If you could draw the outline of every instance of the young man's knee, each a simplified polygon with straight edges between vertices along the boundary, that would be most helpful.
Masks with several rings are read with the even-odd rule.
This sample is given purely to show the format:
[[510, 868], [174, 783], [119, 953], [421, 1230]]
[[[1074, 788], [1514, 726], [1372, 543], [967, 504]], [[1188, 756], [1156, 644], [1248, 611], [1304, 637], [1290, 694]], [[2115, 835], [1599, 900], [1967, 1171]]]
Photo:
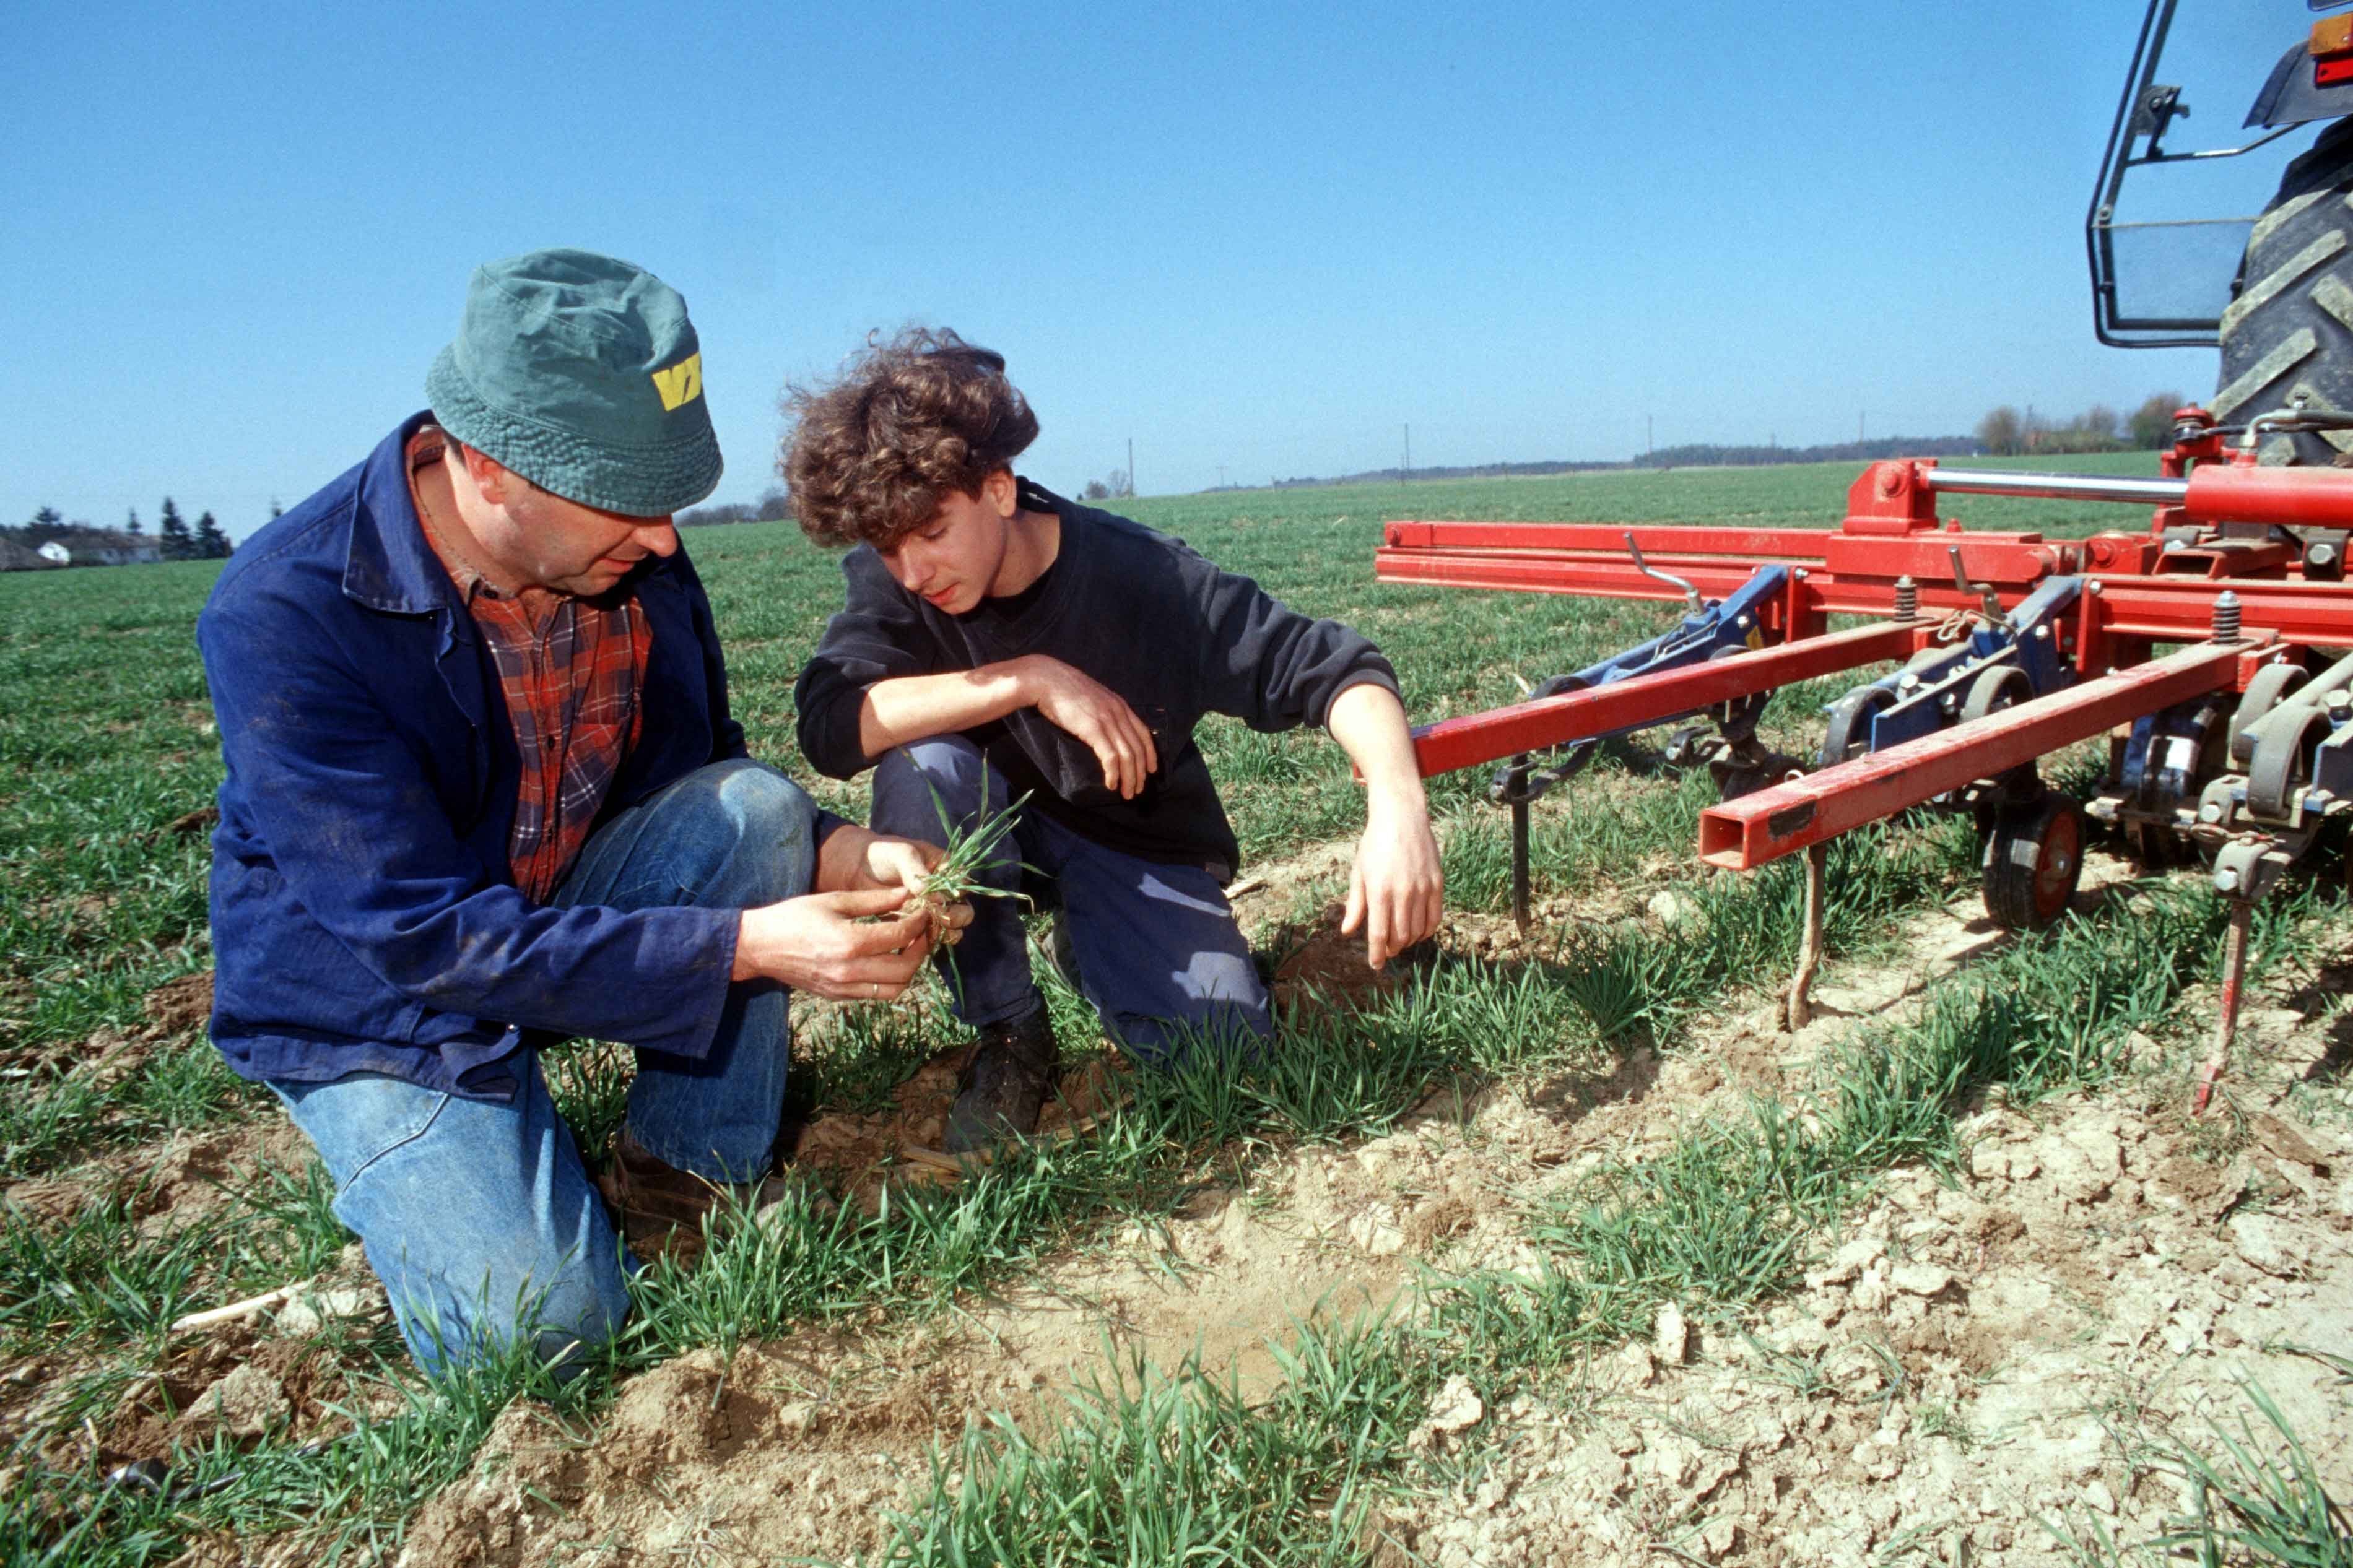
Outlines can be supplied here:
[[893, 749], [878, 761], [873, 789], [873, 826], [876, 831], [935, 840], [944, 829], [970, 823], [985, 809], [997, 812], [1008, 804], [992, 782], [985, 755], [975, 743], [957, 734], [916, 741]]

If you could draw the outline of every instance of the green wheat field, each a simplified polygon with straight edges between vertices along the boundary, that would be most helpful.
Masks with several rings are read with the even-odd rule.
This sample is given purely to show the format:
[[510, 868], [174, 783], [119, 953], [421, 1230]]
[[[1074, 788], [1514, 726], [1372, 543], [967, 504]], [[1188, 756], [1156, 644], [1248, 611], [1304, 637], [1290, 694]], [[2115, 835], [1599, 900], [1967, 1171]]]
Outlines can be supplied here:
[[[1356, 1150], [1440, 1097], [1468, 1103], [1491, 1086], [1590, 1102], [1633, 1060], [1674, 1059], [1782, 984], [1798, 950], [1799, 873], [1705, 876], [1691, 856], [1709, 778], [1667, 766], [1651, 745], [1619, 746], [1535, 812], [1536, 940], [1507, 945], [1508, 841], [1482, 771], [1430, 781], [1455, 917], [1440, 959], [1351, 1003], [1298, 1008], [1264, 1057], [1143, 1075], [1082, 1138], [1012, 1152], [979, 1180], [899, 1193], [872, 1215], [813, 1184], [758, 1223], [720, 1227], [697, 1264], [658, 1261], [637, 1279], [638, 1316], [587, 1377], [559, 1389], [521, 1360], [433, 1384], [417, 1377], [381, 1313], [306, 1342], [300, 1378], [271, 1361], [287, 1403], [258, 1430], [187, 1439], [180, 1409], [226, 1363], [168, 1328], [175, 1318], [332, 1270], [346, 1246], [327, 1180], [268, 1094], [232, 1078], [189, 1019], [155, 1012], [158, 990], [211, 969], [205, 904], [209, 805], [222, 772], [192, 627], [218, 567], [198, 563], [0, 575], [0, 1562], [4, 1563], [392, 1562], [519, 1401], [590, 1446], [631, 1383], [682, 1358], [823, 1333], [870, 1340], [955, 1317], [1064, 1260], [1251, 1183], [1301, 1149]], [[1415, 1429], [1442, 1388], [1567, 1401], [1597, 1357], [1652, 1336], [1665, 1303], [1736, 1331], [1792, 1289], [1890, 1171], [1967, 1175], [1962, 1120], [1978, 1107], [2187, 1080], [2223, 910], [2193, 874], [2085, 910], [2046, 936], [1993, 944], [1906, 1011], [1841, 1033], [1785, 1085], [1596, 1158], [1569, 1197], [1492, 1202], [1535, 1266], [1430, 1268], [1388, 1313], [1299, 1322], [1250, 1388], [1199, 1364], [1117, 1367], [1054, 1416], [944, 1427], [870, 1552], [892, 1563], [1409, 1563], [1380, 1521], [1482, 1473], [1477, 1434], [1440, 1450]], [[1854, 464], [1229, 492], [1119, 503], [1304, 612], [1354, 623], [1391, 657], [1418, 723], [1517, 700], [1529, 685], [1666, 629], [1674, 607], [1378, 584], [1371, 565], [1384, 521], [1409, 518], [1833, 525]], [[791, 686], [839, 597], [839, 563], [783, 522], [697, 530], [683, 536], [711, 594], [751, 750], [861, 820], [865, 788], [817, 778], [795, 747]], [[1346, 761], [1320, 731], [1266, 736], [1217, 719], [1199, 735], [1253, 872], [1287, 868], [1362, 826]], [[1975, 888], [1979, 847], [1969, 822], [1923, 816], [1852, 834], [1832, 853], [1832, 973], [1894, 961], [1907, 926]], [[2316, 1472], [2239, 1468], [2210, 1443], [2206, 1562], [2353, 1563]], [[934, 1008], [829, 1011], [809, 1025], [795, 1093], [810, 1111], [872, 1107], [914, 1066], [960, 1041]], [[2352, 944], [2335, 845], [2261, 911], [2263, 983], [2335, 973]], [[482, 1546], [471, 1562], [768, 1562], [793, 1556], [710, 1521], [664, 1545]], [[619, 1117], [628, 1054], [586, 1042], [556, 1053], [550, 1076], [593, 1163]], [[2072, 535], [2147, 524], [2135, 508], [1954, 498], [1966, 524]], [[1285, 880], [1260, 932], [1273, 968], [1343, 885], [1331, 870]], [[2195, 1546], [2060, 1521], [2051, 1561], [2136, 1563]], [[1776, 697], [1767, 737], [1803, 752], [1842, 680]], [[195, 1141], [237, 1151], [191, 1202], [164, 1157]], [[2346, 1118], [2340, 1061], [2286, 1102], [2316, 1124]], [[2142, 454], [2063, 460], [2072, 471], [2154, 473]], [[1659, 1526], [1668, 1556], [1714, 1562], [1671, 1519]], [[1090, 1032], [1081, 1002], [1055, 992], [1065, 1039]], [[107, 1479], [135, 1458], [154, 1461], [144, 1485]], [[1678, 919], [1643, 918], [1666, 893]]]

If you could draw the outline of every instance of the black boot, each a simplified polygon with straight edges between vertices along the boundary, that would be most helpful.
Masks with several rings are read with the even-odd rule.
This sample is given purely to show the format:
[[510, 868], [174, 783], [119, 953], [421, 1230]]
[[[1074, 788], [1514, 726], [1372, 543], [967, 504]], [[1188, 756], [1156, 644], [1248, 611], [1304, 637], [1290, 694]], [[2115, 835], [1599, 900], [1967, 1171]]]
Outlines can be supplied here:
[[1025, 1018], [987, 1028], [959, 1077], [957, 1095], [950, 1112], [944, 1139], [944, 1151], [955, 1155], [977, 1151], [1011, 1133], [1033, 1133], [1056, 1070], [1058, 1051], [1050, 1019], [1042, 1006]]

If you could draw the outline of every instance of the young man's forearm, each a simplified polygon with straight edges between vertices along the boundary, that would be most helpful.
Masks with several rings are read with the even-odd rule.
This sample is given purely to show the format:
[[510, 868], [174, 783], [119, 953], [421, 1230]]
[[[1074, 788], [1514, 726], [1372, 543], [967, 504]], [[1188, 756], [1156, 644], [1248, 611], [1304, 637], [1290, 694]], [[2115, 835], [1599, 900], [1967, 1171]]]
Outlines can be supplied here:
[[959, 731], [995, 721], [1034, 702], [1026, 681], [1028, 659], [1017, 658], [962, 671], [885, 679], [867, 689], [859, 713], [860, 744], [869, 761], [894, 747], [934, 736]]
[[1150, 731], [1124, 699], [1086, 674], [1050, 656], [1030, 655], [966, 671], [885, 680], [867, 689], [860, 711], [860, 744], [869, 762], [894, 746], [968, 729], [1029, 707], [1089, 746], [1104, 770], [1104, 785], [1126, 799], [1142, 792], [1159, 761]]
[[1367, 963], [1374, 968], [1437, 931], [1443, 914], [1443, 871], [1428, 818], [1427, 802], [1402, 705], [1386, 688], [1362, 682], [1343, 691], [1331, 705], [1325, 725], [1365, 779], [1367, 797], [1366, 828], [1359, 840], [1342, 929], [1345, 932], [1366, 931]]
[[1364, 681], [1342, 691], [1332, 702], [1325, 727], [1365, 780], [1368, 808], [1427, 813], [1426, 795], [1414, 753], [1409, 724], [1401, 703], [1385, 687]]

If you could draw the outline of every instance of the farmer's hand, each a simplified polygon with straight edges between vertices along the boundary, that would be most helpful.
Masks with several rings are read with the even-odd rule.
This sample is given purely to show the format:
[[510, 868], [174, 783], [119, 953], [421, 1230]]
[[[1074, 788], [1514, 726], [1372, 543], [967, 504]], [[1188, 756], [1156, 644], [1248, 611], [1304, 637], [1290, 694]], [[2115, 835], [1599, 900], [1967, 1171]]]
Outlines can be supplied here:
[[1127, 702], [1110, 689], [1065, 662], [1039, 654], [1018, 661], [1022, 695], [1050, 721], [1076, 737], [1094, 752], [1103, 770], [1104, 786], [1128, 800], [1139, 793], [1158, 763], [1151, 731]]
[[[864, 847], [863, 858], [850, 878], [852, 887], [900, 888], [920, 900], [930, 875], [945, 857], [942, 847], [902, 837], [876, 835]], [[921, 903], [932, 921], [933, 945], [955, 946], [974, 915], [968, 903], [947, 903], [934, 898]]]
[[1442, 914], [1443, 882], [1439, 853], [1425, 809], [1414, 804], [1393, 803], [1377, 794], [1368, 795], [1367, 826], [1358, 842], [1342, 928], [1344, 935], [1366, 931], [1367, 964], [1377, 971], [1389, 958], [1436, 932]]
[[911, 904], [903, 886], [807, 895], [741, 912], [733, 980], [772, 979], [797, 989], [839, 1000], [888, 1000], [897, 997], [914, 976], [930, 951], [936, 922], [957, 931], [972, 918], [968, 908], [950, 905], [944, 911]]

